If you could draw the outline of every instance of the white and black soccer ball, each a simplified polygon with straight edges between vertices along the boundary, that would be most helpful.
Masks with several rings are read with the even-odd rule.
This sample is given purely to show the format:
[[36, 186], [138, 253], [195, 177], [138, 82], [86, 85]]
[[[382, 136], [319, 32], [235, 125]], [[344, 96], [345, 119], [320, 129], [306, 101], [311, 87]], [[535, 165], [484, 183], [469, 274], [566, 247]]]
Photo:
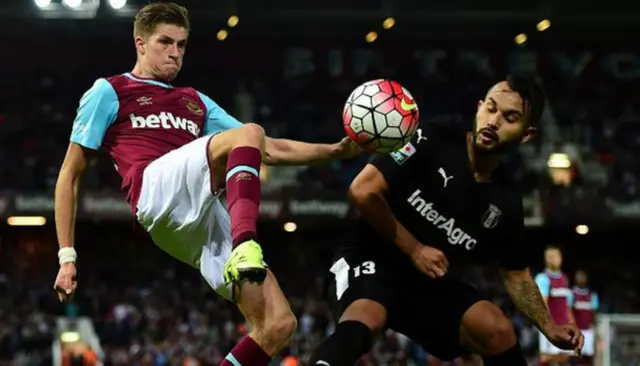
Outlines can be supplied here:
[[360, 145], [365, 150], [377, 153], [387, 153], [398, 150], [411, 140], [418, 127], [419, 119], [419, 112], [417, 104], [410, 93], [397, 82], [386, 79], [380, 79], [367, 82], [357, 87], [349, 96], [343, 110], [343, 120], [344, 128], [349, 138]]

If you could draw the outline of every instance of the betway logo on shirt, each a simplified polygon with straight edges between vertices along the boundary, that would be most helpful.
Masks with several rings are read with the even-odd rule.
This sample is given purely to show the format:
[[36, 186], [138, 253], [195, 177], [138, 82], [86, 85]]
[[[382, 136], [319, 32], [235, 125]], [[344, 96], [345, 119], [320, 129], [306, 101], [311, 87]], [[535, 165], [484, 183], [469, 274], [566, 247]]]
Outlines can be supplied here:
[[558, 287], [559, 288], [551, 288], [550, 291], [550, 297], [569, 297], [573, 294], [572, 293], [571, 289], [563, 287], [562, 288]]
[[425, 219], [437, 228], [444, 231], [448, 237], [448, 241], [450, 244], [463, 246], [468, 250], [472, 250], [477, 244], [477, 240], [469, 235], [463, 230], [457, 227], [454, 218], [448, 218], [440, 214], [433, 206], [433, 202], [426, 202], [420, 195], [421, 192], [418, 188], [406, 201]]
[[166, 112], [162, 112], [159, 114], [151, 114], [145, 117], [137, 116], [133, 114], [129, 115], [132, 124], [132, 128], [171, 129], [179, 129], [187, 131], [197, 137], [200, 137], [200, 127], [194, 122], [185, 118], [175, 117], [172, 113]]
[[578, 310], [593, 310], [593, 305], [591, 301], [576, 301], [574, 304], [574, 308]]

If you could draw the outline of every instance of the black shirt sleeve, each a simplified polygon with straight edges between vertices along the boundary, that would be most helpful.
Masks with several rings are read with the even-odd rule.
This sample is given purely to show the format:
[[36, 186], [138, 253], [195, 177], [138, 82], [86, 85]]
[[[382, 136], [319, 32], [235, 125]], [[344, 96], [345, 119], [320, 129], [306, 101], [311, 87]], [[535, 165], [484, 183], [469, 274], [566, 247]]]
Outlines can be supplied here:
[[519, 196], [514, 199], [513, 207], [504, 219], [504, 222], [500, 223], [501, 234], [496, 244], [498, 261], [502, 269], [507, 270], [522, 270], [529, 267], [533, 258], [533, 249], [531, 244], [525, 240], [524, 229], [524, 217], [522, 205], [522, 198]]

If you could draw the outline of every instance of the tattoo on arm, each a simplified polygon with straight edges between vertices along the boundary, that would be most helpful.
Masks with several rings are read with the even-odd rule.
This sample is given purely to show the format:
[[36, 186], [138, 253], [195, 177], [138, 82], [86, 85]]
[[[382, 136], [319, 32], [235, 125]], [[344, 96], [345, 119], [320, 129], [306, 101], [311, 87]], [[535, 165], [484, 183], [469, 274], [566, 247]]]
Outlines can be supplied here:
[[526, 276], [519, 276], [515, 277], [505, 276], [505, 286], [507, 291], [517, 308], [534, 323], [541, 330], [545, 329], [552, 321], [546, 305], [535, 282], [533, 280], [530, 275]]

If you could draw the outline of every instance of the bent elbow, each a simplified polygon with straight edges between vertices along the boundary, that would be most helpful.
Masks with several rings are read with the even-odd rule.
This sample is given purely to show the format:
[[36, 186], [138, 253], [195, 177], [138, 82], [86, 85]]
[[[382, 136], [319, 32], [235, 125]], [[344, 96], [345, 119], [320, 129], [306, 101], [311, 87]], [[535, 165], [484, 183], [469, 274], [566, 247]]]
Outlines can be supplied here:
[[385, 179], [376, 168], [371, 165], [367, 165], [355, 178], [350, 185], [348, 192], [348, 198], [351, 203], [356, 205], [368, 202], [372, 199], [380, 197], [381, 199], [383, 197], [384, 193], [388, 188]]
[[368, 201], [378, 193], [369, 185], [364, 184], [354, 181], [350, 186], [347, 195], [349, 202], [357, 206], [362, 204]]

